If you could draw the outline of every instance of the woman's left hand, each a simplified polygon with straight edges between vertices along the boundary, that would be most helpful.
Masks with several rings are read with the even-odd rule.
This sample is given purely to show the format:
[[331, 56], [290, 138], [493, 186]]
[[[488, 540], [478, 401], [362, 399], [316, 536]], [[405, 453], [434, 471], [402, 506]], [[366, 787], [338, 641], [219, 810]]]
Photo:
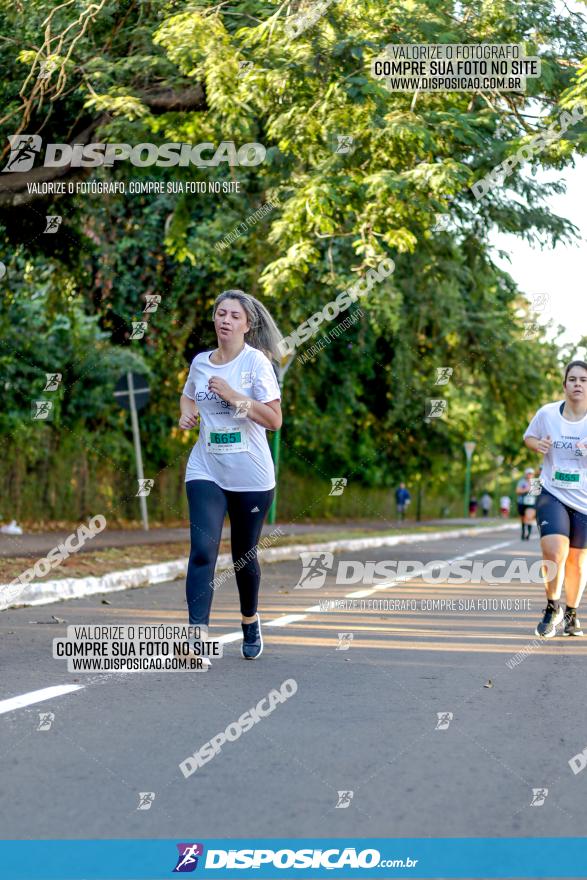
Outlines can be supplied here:
[[233, 405], [238, 396], [235, 390], [223, 379], [219, 377], [214, 377], [209, 380], [209, 390], [217, 394], [220, 398]]

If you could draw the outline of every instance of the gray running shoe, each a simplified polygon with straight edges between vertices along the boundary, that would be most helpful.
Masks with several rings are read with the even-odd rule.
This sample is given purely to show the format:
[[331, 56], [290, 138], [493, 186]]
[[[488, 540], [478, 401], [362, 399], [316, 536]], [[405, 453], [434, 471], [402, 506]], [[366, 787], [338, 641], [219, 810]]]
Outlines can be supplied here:
[[535, 635], [545, 638], [553, 638], [556, 634], [556, 628], [563, 618], [563, 611], [561, 607], [555, 610], [551, 605], [547, 605], [544, 611], [543, 618], [538, 624], [535, 630]]

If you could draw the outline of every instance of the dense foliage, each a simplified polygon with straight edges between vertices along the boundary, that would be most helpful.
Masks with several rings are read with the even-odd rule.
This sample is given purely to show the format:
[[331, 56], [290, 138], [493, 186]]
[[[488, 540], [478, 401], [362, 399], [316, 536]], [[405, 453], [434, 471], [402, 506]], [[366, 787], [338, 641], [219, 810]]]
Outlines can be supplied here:
[[[141, 418], [146, 476], [156, 479], [150, 502], [159, 520], [183, 515], [182, 470], [193, 437], [177, 430], [178, 397], [191, 356], [214, 343], [209, 308], [219, 290], [242, 287], [265, 301], [286, 334], [386, 256], [395, 260], [395, 272], [360, 302], [364, 317], [304, 364], [294, 359], [285, 377], [282, 461], [289, 473], [313, 474], [322, 488], [287, 516], [313, 516], [328, 478], [341, 475], [362, 486], [393, 486], [400, 477], [428, 482], [430, 495], [448, 493], [462, 479], [464, 439], [477, 440], [477, 470], [489, 472], [501, 454], [508, 469], [522, 462], [521, 433], [532, 411], [557, 393], [560, 364], [570, 353], [524, 328], [534, 318], [511, 278], [495, 266], [487, 238], [493, 227], [551, 247], [574, 236], [573, 226], [543, 208], [543, 199], [560, 185], [540, 186], [524, 166], [477, 202], [469, 187], [561, 112], [587, 98], [583, 18], [557, 12], [557, 3], [532, 0], [450, 3], [434, 0], [336, 0], [302, 35], [289, 39], [284, 22], [309, 4], [245, 1], [234, 5], [172, 0], [168, 2], [0, 1], [0, 61], [3, 71], [0, 129], [3, 165], [8, 155], [8, 134], [41, 133], [44, 142], [201, 143], [261, 143], [268, 150], [262, 164], [248, 167], [134, 167], [121, 161], [109, 169], [74, 169], [61, 180], [239, 181], [240, 193], [26, 196], [15, 175], [0, 175], [0, 231], [4, 264], [1, 307], [3, 494], [20, 517], [76, 519], [104, 503], [119, 519], [136, 516], [136, 483], [128, 418], [113, 400], [114, 381], [129, 367], [148, 374], [153, 395]], [[529, 79], [527, 93], [390, 93], [370, 73], [371, 60], [389, 43], [524, 43], [527, 54], [542, 57], [541, 79]], [[587, 145], [587, 128], [579, 123], [529, 163], [561, 169]], [[47, 372], [63, 373], [52, 422], [31, 420], [31, 402], [41, 396]], [[279, 204], [225, 248], [219, 242], [271, 199]], [[446, 416], [426, 419], [426, 400], [447, 398]], [[57, 234], [44, 234], [45, 216], [63, 215]], [[150, 322], [143, 339], [130, 339], [133, 320]], [[454, 369], [448, 386], [434, 385], [440, 366]], [[145, 318], [146, 295], [159, 294], [161, 305]], [[341, 135], [353, 138], [349, 152], [335, 152]]]

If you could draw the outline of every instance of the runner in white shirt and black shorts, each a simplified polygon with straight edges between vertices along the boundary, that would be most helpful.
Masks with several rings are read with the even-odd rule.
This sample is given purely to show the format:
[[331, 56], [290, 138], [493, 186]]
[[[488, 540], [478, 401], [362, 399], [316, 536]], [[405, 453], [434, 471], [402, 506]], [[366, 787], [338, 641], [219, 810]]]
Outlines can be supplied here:
[[[583, 636], [577, 612], [587, 577], [587, 362], [575, 360], [566, 367], [563, 385], [566, 399], [542, 407], [533, 418], [524, 435], [525, 444], [530, 450], [544, 454], [541, 478], [542, 489], [537, 499], [536, 514], [540, 534], [543, 559], [556, 564], [556, 573], [551, 577], [545, 575], [547, 605], [542, 618], [535, 630], [537, 635], [547, 638], [555, 637], [557, 625], [563, 621], [563, 636]], [[565, 586], [566, 608], [564, 615], [560, 603], [563, 581]]]
[[532, 528], [532, 524], [535, 518], [536, 496], [533, 492], [534, 472], [534, 468], [529, 467], [524, 470], [524, 477], [517, 482], [516, 491], [518, 502], [518, 511], [521, 523], [521, 540], [530, 540]]
[[214, 589], [214, 575], [224, 520], [227, 512], [231, 523], [231, 549], [239, 595], [243, 636], [242, 654], [245, 659], [258, 659], [263, 649], [260, 619], [257, 610], [260, 576], [257, 547], [265, 516], [274, 497], [275, 473], [265, 429], [278, 430], [282, 423], [279, 385], [269, 357], [279, 360], [278, 346], [281, 336], [267, 309], [255, 298], [239, 290], [227, 290], [218, 296], [212, 310], [218, 345], [216, 350], [199, 354], [193, 359], [180, 401], [181, 415], [178, 426], [189, 431], [200, 419], [200, 433], [188, 460], [185, 479], [189, 506], [191, 546], [186, 583], [189, 623], [207, 632]]

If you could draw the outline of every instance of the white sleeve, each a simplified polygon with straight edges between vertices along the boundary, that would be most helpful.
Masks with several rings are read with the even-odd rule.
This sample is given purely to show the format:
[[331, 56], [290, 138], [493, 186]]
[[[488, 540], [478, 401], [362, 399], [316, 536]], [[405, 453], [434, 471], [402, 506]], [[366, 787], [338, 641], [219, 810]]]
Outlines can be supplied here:
[[544, 420], [544, 412], [541, 408], [532, 419], [523, 435], [525, 439], [530, 436], [540, 439], [546, 434]]
[[270, 361], [266, 356], [262, 355], [255, 365], [255, 375], [252, 386], [252, 398], [260, 402], [270, 402], [281, 398], [281, 394], [278, 382], [273, 368]]
[[182, 394], [190, 398], [195, 401], [195, 388], [194, 365], [194, 361], [192, 361], [186, 382], [183, 389]]

